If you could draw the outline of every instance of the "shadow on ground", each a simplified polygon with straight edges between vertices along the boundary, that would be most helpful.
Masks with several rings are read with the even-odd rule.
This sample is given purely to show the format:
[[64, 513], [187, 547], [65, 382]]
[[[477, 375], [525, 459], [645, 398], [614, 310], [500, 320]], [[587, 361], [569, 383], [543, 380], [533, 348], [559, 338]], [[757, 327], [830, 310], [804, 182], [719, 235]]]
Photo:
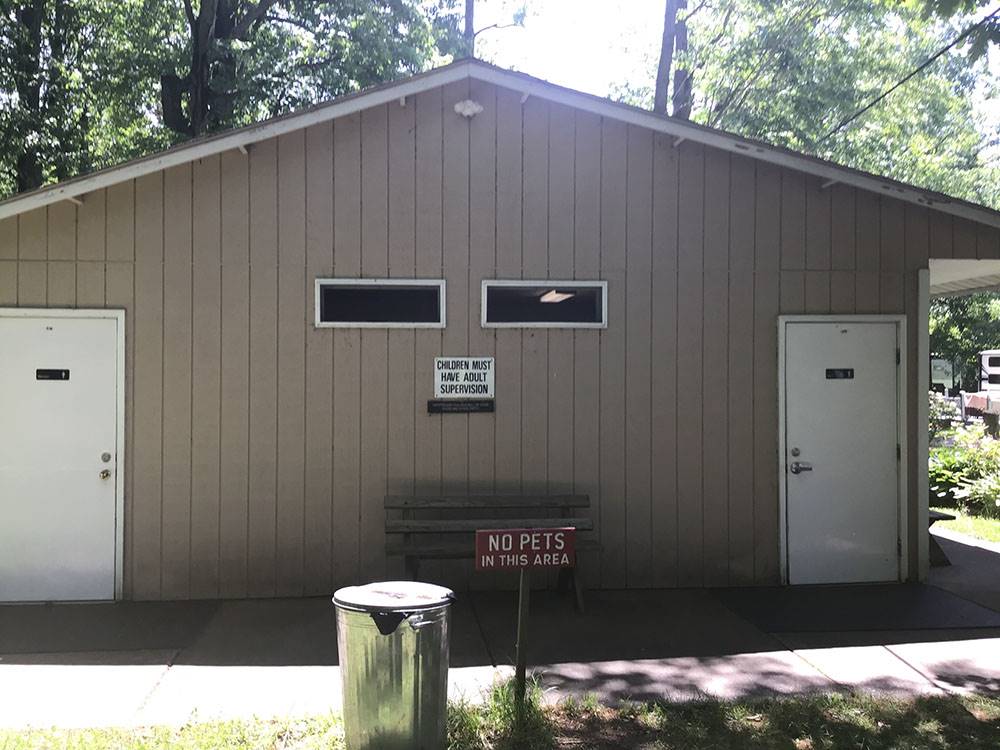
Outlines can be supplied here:
[[[547, 664], [676, 658], [708, 659], [730, 655], [773, 653], [776, 660], [789, 648], [818, 648], [1000, 637], [1000, 628], [974, 628], [970, 625], [1000, 622], [1000, 615], [929, 587], [891, 587], [829, 587], [800, 592], [787, 589], [607, 591], [588, 592], [586, 613], [576, 613], [571, 597], [544, 590], [533, 593], [528, 650], [530, 662]], [[152, 652], [171, 654], [170, 664], [237, 666], [328, 666], [337, 664], [333, 606], [324, 598], [194, 602], [0, 606], [0, 658], [5, 664], [58, 662], [60, 654], [72, 654], [73, 663], [147, 664]], [[514, 657], [516, 598], [512, 592], [480, 592], [460, 593], [452, 614], [452, 665], [457, 667], [511, 664]], [[828, 632], [819, 629], [814, 613], [824, 609], [838, 613]], [[897, 618], [903, 630], [892, 629], [893, 619], [916, 601], [921, 618]], [[936, 606], [945, 613], [944, 620], [927, 614]], [[783, 612], [777, 621], [770, 610]]]
[[932, 532], [952, 565], [930, 568], [928, 582], [932, 585], [949, 591], [968, 600], [1000, 612], [1000, 554], [995, 549], [998, 545], [982, 544], [944, 529]]

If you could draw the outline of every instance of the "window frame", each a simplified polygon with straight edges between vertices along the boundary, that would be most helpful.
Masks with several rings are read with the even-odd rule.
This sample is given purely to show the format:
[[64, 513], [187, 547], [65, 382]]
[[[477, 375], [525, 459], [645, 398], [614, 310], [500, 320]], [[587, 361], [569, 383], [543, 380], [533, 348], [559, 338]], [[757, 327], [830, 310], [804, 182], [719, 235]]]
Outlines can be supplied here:
[[[446, 305], [446, 280], [441, 278], [398, 278], [316, 277], [314, 287], [314, 328], [414, 329], [442, 329], [446, 327], [447, 310]], [[410, 322], [402, 321], [390, 322], [368, 321], [322, 321], [321, 316], [321, 293], [324, 286], [413, 287], [429, 288], [436, 287], [438, 291], [439, 309], [439, 322]]]
[[[483, 279], [481, 289], [481, 328], [538, 328], [561, 329], [606, 329], [608, 325], [608, 280], [524, 279]], [[487, 317], [487, 306], [488, 288], [493, 287], [560, 287], [601, 288], [601, 322], [488, 322]]]

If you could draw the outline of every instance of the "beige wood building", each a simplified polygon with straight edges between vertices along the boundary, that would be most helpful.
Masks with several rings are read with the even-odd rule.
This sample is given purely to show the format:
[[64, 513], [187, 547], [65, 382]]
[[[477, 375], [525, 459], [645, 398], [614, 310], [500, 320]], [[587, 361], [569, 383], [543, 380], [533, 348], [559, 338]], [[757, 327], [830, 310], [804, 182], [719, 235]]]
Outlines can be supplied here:
[[[118, 385], [121, 429], [109, 465], [114, 530], [113, 597], [141, 599], [323, 595], [344, 584], [399, 574], [399, 563], [385, 556], [383, 496], [389, 493], [587, 493], [602, 551], [588, 560], [588, 584], [605, 588], [767, 585], [795, 579], [795, 502], [785, 430], [825, 433], [839, 416], [807, 389], [789, 396], [787, 362], [796, 337], [779, 330], [779, 316], [812, 316], [845, 332], [854, 324], [890, 322], [900, 354], [896, 459], [879, 459], [891, 474], [896, 579], [916, 579], [926, 567], [926, 471], [920, 472], [923, 430], [921, 276], [930, 258], [1000, 259], [1000, 213], [686, 122], [678, 122], [471, 60], [0, 202], [0, 320], [46, 321], [46, 310], [124, 310], [115, 333], [124, 353]], [[431, 319], [416, 325], [324, 325], [316, 279], [395, 279], [440, 293]], [[572, 320], [492, 326], [482, 307], [490, 280], [530, 280], [597, 303]], [[429, 415], [436, 357], [494, 357], [495, 412]], [[46, 510], [45, 471], [34, 478], [0, 480], [0, 515], [27, 501], [38, 511], [22, 522], [46, 541], [78, 528], [57, 508]], [[59, 388], [43, 378], [76, 376], [54, 359], [30, 361], [34, 332], [0, 326], [0, 373], [21, 354], [36, 387]], [[15, 594], [25, 575], [20, 558], [0, 555], [0, 599], [103, 597]], [[862, 381], [859, 364], [822, 364], [828, 383]], [[69, 429], [73, 408], [37, 420], [44, 445], [48, 429]], [[789, 398], [812, 403], [811, 426], [802, 427]], [[821, 481], [822, 459], [802, 451], [817, 469], [794, 480]], [[6, 398], [27, 403], [11, 379]], [[359, 286], [376, 294], [392, 285]], [[7, 421], [3, 430], [31, 433]]]

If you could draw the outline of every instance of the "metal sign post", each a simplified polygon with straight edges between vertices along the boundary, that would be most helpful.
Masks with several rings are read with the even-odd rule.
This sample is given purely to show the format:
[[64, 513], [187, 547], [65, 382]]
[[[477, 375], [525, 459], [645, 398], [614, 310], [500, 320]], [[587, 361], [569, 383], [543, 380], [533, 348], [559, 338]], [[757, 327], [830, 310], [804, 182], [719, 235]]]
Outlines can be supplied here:
[[515, 696], [517, 713], [519, 718], [523, 715], [526, 689], [526, 675], [527, 647], [526, 643], [529, 608], [530, 586], [530, 568], [521, 568], [519, 576], [519, 590], [516, 644], [515, 687]]
[[519, 587], [515, 668], [515, 697], [518, 719], [523, 715], [526, 689], [527, 638], [530, 592], [530, 573], [533, 568], [573, 568], [576, 562], [575, 547], [576, 528], [571, 527], [557, 528], [534, 528], [477, 530], [475, 536], [475, 551], [476, 571], [519, 569]]

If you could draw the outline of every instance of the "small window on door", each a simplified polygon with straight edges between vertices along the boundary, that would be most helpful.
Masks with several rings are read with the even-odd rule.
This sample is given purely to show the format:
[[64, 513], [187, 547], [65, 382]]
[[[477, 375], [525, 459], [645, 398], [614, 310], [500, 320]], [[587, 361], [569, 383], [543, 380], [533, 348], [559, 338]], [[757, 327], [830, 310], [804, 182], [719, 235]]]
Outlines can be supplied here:
[[390, 328], [443, 328], [445, 324], [445, 280], [401, 279], [327, 279], [316, 279], [315, 327]]
[[534, 281], [484, 280], [482, 287], [482, 309], [481, 318], [483, 327], [603, 328], [607, 326], [607, 281]]

